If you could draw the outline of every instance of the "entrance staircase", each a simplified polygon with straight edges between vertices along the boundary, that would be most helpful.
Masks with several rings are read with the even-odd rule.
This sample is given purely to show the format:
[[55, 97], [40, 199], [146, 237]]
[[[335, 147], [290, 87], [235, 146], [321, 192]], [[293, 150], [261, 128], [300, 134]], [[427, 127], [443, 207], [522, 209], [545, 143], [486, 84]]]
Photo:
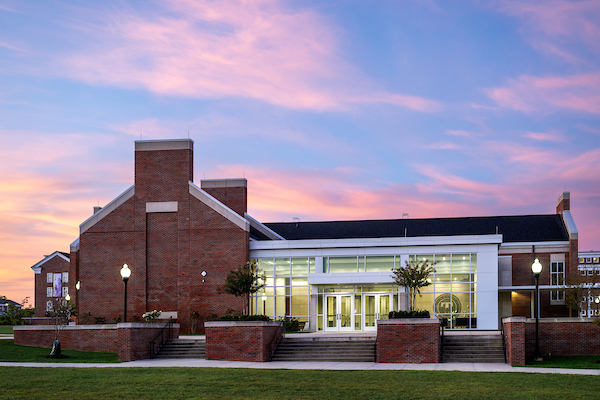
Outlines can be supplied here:
[[203, 339], [179, 338], [181, 339], [175, 339], [165, 342], [155, 357], [156, 358], [182, 358], [205, 359], [205, 340]]
[[374, 362], [375, 356], [375, 339], [372, 337], [329, 337], [321, 338], [317, 337], [297, 338], [291, 338], [285, 337], [280, 343], [271, 361], [329, 361], [352, 362]]
[[443, 362], [472, 363], [505, 363], [504, 350], [502, 335], [498, 332], [491, 332], [488, 334], [453, 335], [448, 333], [444, 336], [443, 349]]

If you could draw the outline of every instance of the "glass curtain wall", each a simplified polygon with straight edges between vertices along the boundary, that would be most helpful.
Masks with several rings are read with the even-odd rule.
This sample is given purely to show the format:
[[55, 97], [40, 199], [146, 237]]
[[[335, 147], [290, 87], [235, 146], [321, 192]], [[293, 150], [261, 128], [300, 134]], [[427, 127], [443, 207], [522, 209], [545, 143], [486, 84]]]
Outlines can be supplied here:
[[435, 271], [430, 278], [431, 285], [421, 288], [421, 296], [417, 295], [416, 302], [416, 308], [430, 311], [431, 315], [437, 318], [444, 318], [448, 320], [448, 328], [453, 329], [476, 328], [477, 324], [476, 298], [477, 286], [477, 254], [437, 254], [433, 255], [411, 255], [409, 260], [420, 262], [426, 260], [433, 263]]
[[309, 271], [314, 273], [315, 263], [315, 258], [286, 258], [282, 259], [257, 259], [258, 275], [264, 274], [266, 281], [266, 286], [251, 297], [251, 313], [269, 316], [273, 321], [286, 316], [297, 318], [303, 325], [309, 321], [309, 289], [307, 278]]

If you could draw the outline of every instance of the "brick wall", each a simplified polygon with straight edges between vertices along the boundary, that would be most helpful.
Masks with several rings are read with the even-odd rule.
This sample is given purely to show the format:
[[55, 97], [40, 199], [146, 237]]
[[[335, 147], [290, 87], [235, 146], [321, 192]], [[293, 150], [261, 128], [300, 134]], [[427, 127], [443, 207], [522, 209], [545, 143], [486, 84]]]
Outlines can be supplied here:
[[[550, 354], [560, 356], [593, 355], [600, 356], [600, 328], [589, 319], [577, 318], [560, 318], [556, 319], [539, 319], [539, 343], [541, 356], [546, 357]], [[525, 357], [532, 358], [535, 350], [535, 319], [516, 318], [504, 318], [503, 322], [508, 354], [508, 360], [511, 365], [524, 365]]]
[[[107, 325], [88, 325], [66, 326], [61, 330], [59, 338], [61, 345], [61, 349], [70, 350], [118, 353], [118, 336], [117, 325], [113, 324]], [[53, 344], [55, 336], [54, 326], [50, 325], [39, 325], [37, 326], [18, 326], [14, 327], [14, 344], [35, 347], [51, 348]]]
[[440, 360], [440, 321], [436, 319], [412, 318], [402, 319], [377, 320], [377, 357], [376, 361], [379, 363], [438, 363]]
[[[118, 353], [119, 361], [129, 361], [150, 358], [150, 347], [149, 342], [154, 339], [163, 328], [165, 324], [125, 323], [120, 324], [63, 326], [59, 338], [62, 350], [71, 350]], [[54, 326], [48, 325], [41, 325], [37, 326], [14, 326], [14, 344], [35, 347], [52, 348], [55, 336]], [[179, 338], [179, 325], [175, 323], [172, 332], [174, 338]]]
[[[162, 338], [155, 340], [156, 336], [162, 331], [164, 324], [127, 323], [126, 323], [118, 324], [118, 355], [120, 361], [131, 361], [151, 358], [149, 341], [155, 341], [155, 352]], [[172, 333], [174, 338], [179, 338], [179, 324], [175, 324]], [[168, 335], [166, 329], [162, 335]]]
[[277, 342], [283, 334], [280, 323], [269, 321], [214, 321], [216, 322], [205, 322], [206, 342], [206, 360], [219, 360], [264, 362], [268, 361], [271, 354]]
[[[108, 322], [123, 315], [124, 285], [119, 274], [122, 264], [127, 263], [132, 271], [128, 284], [128, 321], [133, 322], [144, 313], [155, 309], [165, 312], [176, 312], [183, 331], [188, 332], [190, 328], [190, 314], [196, 310], [201, 316], [199, 332], [203, 331], [202, 323], [212, 314], [222, 314], [230, 309], [242, 311], [242, 299], [227, 295], [217, 295], [217, 289], [223, 285], [228, 272], [244, 264], [249, 256], [249, 234], [244, 230], [190, 194], [189, 183], [193, 178], [193, 156], [192, 149], [164, 150], [138, 150], [136, 143], [135, 194], [81, 235], [77, 272], [80, 282], [79, 305], [80, 313], [89, 313], [94, 317], [104, 317]], [[214, 194], [221, 196], [221, 201], [240, 212], [246, 209], [246, 187], [234, 187]], [[147, 202], [177, 202], [177, 212], [146, 212]], [[206, 278], [200, 274], [206, 270]]]
[[[53, 299], [47, 297], [47, 288], [52, 287], [53, 283], [47, 283], [47, 273], [55, 273], [70, 272], [70, 266], [70, 262], [65, 260], [59, 256], [54, 256], [42, 265], [40, 274], [34, 274], [35, 296], [34, 302], [36, 309], [33, 314], [37, 317], [44, 317], [46, 310], [46, 302]], [[71, 273], [69, 273], [69, 283], [62, 283], [65, 287], [70, 286], [72, 279]]]
[[513, 365], [525, 365], [525, 324], [526, 318], [522, 317], [511, 317], [503, 320], [503, 326], [506, 344], [507, 360], [508, 364]]

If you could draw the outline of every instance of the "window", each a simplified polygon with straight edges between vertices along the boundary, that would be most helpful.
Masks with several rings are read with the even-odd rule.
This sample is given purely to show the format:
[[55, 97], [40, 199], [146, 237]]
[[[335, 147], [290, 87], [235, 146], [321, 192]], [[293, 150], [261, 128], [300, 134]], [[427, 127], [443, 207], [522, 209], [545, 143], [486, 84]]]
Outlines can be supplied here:
[[[556, 286], [560, 286], [564, 285], [565, 274], [564, 265], [564, 261], [557, 261], [555, 262], [551, 262], [551, 285]], [[558, 291], [554, 290], [556, 291], [551, 291], [551, 296], [550, 300], [557, 302], [564, 302], [564, 291]]]
[[51, 287], [47, 287], [47, 290], [46, 297], [53, 297], [53, 288]]
[[50, 311], [49, 312], [53, 310], [53, 306], [52, 301], [47, 301], [46, 306], [46, 311]]
[[47, 273], [47, 283], [53, 283], [53, 274], [51, 273]]
[[68, 293], [68, 287], [62, 287], [62, 297], [66, 297]]
[[68, 272], [63, 272], [62, 275], [62, 282], [64, 283], [68, 283]]

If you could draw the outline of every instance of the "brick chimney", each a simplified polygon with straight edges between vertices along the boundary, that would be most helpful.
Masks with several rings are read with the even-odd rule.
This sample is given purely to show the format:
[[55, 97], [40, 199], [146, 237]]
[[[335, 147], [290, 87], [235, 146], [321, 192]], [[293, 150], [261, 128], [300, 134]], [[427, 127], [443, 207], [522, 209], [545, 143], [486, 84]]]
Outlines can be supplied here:
[[189, 139], [177, 139], [173, 140], [147, 140], [135, 142], [135, 186], [136, 196], [151, 202], [165, 202], [178, 200], [182, 194], [188, 192], [188, 182], [193, 180], [193, 141]]
[[570, 192], [563, 192], [560, 196], [557, 201], [557, 205], [556, 212], [558, 214], [563, 214], [564, 211], [569, 211], [570, 209]]

